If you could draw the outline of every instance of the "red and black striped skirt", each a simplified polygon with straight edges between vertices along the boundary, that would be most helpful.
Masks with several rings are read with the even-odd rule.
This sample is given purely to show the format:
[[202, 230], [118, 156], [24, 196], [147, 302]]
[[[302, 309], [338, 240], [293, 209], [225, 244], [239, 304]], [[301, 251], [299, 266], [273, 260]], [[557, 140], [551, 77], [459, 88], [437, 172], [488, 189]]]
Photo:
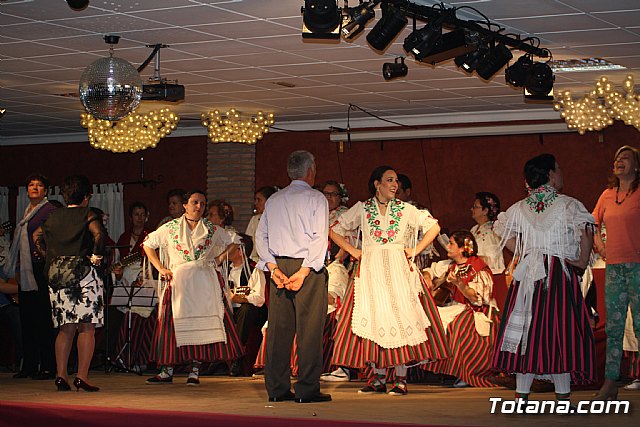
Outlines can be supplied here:
[[500, 350], [504, 332], [509, 317], [514, 308], [517, 294], [520, 287], [519, 282], [514, 281], [508, 292], [500, 330], [495, 344], [492, 362], [493, 367], [507, 373], [559, 374], [570, 373], [574, 384], [587, 384], [594, 381], [596, 373], [595, 341], [593, 332], [589, 323], [589, 317], [583, 298], [577, 273], [571, 265], [565, 264], [570, 276], [564, 273], [560, 260], [556, 257], [551, 257], [549, 262], [545, 257], [545, 263], [550, 280], [546, 288], [544, 279], [536, 282], [531, 306], [532, 316], [528, 337], [526, 354], [506, 352]]
[[[489, 336], [484, 337], [477, 334], [475, 323], [474, 310], [468, 307], [447, 326], [447, 338], [452, 354], [451, 358], [423, 365], [422, 369], [438, 373], [454, 376], [475, 387], [495, 387], [498, 386], [487, 379], [492, 375], [491, 360], [493, 346], [499, 327], [499, 316], [495, 308], [491, 316], [492, 324]], [[488, 316], [490, 307], [484, 305], [481, 311]]]
[[346, 290], [345, 301], [341, 308], [334, 339], [334, 347], [332, 365], [362, 369], [367, 367], [374, 363], [377, 368], [384, 368], [399, 365], [441, 360], [450, 357], [450, 352], [443, 327], [436, 306], [423, 278], [422, 280], [423, 292], [420, 296], [421, 303], [431, 324], [426, 330], [427, 340], [417, 345], [411, 346], [407, 345], [397, 348], [384, 348], [372, 341], [358, 336], [353, 333], [351, 327], [351, 322], [354, 304], [354, 280], [352, 276]]
[[227, 343], [222, 342], [200, 345], [190, 345], [177, 347], [176, 342], [171, 302], [171, 288], [169, 287], [164, 294], [162, 312], [158, 319], [158, 324], [154, 336], [152, 358], [158, 365], [180, 365], [196, 360], [202, 362], [211, 362], [219, 360], [227, 361], [236, 359], [244, 355], [244, 349], [234, 326], [232, 313], [224, 296], [223, 300], [225, 309], [223, 321], [227, 338]]

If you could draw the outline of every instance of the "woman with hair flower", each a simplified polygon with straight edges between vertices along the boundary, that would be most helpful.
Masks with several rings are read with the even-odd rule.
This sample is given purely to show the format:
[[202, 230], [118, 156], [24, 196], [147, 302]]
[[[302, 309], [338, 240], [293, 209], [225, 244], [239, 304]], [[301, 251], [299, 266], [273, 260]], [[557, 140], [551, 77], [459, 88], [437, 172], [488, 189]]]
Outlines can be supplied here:
[[475, 194], [475, 199], [471, 211], [472, 218], [477, 223], [470, 230], [474, 237], [478, 245], [478, 251], [477, 255], [481, 257], [490, 268], [493, 274], [500, 274], [504, 272], [505, 268], [504, 259], [500, 242], [500, 237], [496, 235], [494, 228], [494, 224], [500, 212], [500, 202], [498, 198], [495, 194], [488, 192], [479, 192]]
[[496, 386], [489, 379], [491, 375], [491, 354], [499, 323], [496, 301], [493, 297], [493, 282], [491, 270], [478, 255], [478, 246], [472, 234], [466, 230], [459, 230], [452, 234], [446, 249], [449, 259], [432, 264], [424, 273], [428, 283], [449, 282], [452, 286], [451, 301], [444, 306], [437, 307], [447, 333], [448, 344], [452, 352], [452, 358], [422, 366], [427, 370], [454, 376], [458, 379], [453, 386], [457, 388], [470, 386], [479, 387], [491, 387]]
[[527, 400], [534, 378], [539, 377], [553, 381], [557, 400], [569, 400], [571, 381], [577, 384], [589, 384], [595, 379], [595, 342], [581, 288], [580, 277], [589, 263], [593, 238], [594, 218], [578, 200], [559, 193], [563, 188], [563, 173], [552, 154], [541, 154], [525, 163], [524, 172], [529, 195], [498, 216], [495, 229], [505, 245], [514, 252], [514, 257], [519, 259], [507, 297], [501, 327], [494, 347], [493, 366], [506, 373], [516, 373], [516, 397]]
[[[407, 395], [406, 377], [407, 366], [447, 358], [449, 354], [442, 325], [433, 299], [426, 289], [423, 279], [413, 261], [415, 255], [423, 251], [439, 233], [440, 227], [428, 211], [420, 210], [394, 197], [398, 188], [397, 174], [391, 166], [381, 166], [373, 170], [369, 181], [370, 199], [356, 204], [338, 219], [338, 223], [331, 229], [330, 236], [335, 242], [361, 263], [349, 283], [336, 332], [333, 361], [335, 365], [362, 369], [369, 366], [371, 374], [367, 385], [358, 392], [372, 394], [386, 392], [387, 369], [395, 367], [395, 380], [389, 395]], [[362, 231], [362, 249], [355, 248], [345, 237], [359, 227]], [[418, 242], [418, 228], [424, 232], [424, 237]]]

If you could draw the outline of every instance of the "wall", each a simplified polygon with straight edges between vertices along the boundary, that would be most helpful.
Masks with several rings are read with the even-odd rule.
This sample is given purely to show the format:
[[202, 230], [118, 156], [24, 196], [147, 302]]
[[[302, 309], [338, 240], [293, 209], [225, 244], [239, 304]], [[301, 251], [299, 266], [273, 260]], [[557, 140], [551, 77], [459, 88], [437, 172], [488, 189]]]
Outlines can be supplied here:
[[[469, 216], [475, 191], [490, 191], [499, 195], [504, 209], [524, 196], [523, 164], [527, 159], [547, 151], [556, 156], [565, 176], [565, 193], [578, 198], [591, 210], [606, 183], [615, 150], [625, 144], [640, 146], [640, 134], [635, 128], [618, 124], [604, 130], [602, 143], [595, 132], [582, 136], [576, 133], [435, 139], [376, 142], [354, 142], [340, 154], [337, 144], [329, 141], [328, 131], [268, 133], [256, 146], [256, 188], [265, 185], [287, 186], [286, 157], [290, 152], [299, 149], [308, 149], [316, 155], [318, 168], [318, 182], [333, 178], [346, 183], [351, 196], [350, 204], [368, 197], [367, 183], [371, 169], [382, 164], [389, 164], [412, 178], [414, 199], [431, 209], [443, 226], [452, 229], [474, 225]], [[0, 185], [20, 185], [29, 172], [38, 170], [48, 175], [54, 184], [59, 184], [67, 174], [84, 173], [95, 183], [134, 181], [140, 178], [140, 155], [145, 158], [145, 178], [156, 178], [162, 174], [163, 182], [153, 187], [132, 184], [125, 186], [125, 206], [135, 200], [141, 200], [149, 206], [151, 213], [150, 224], [154, 225], [166, 212], [164, 197], [167, 190], [177, 187], [206, 189], [207, 149], [206, 137], [169, 138], [159, 143], [157, 148], [134, 154], [115, 154], [93, 149], [86, 143], [16, 146], [0, 146]], [[10, 215], [15, 215], [15, 207], [10, 207]]]
[[328, 132], [286, 133], [272, 133], [261, 143], [257, 145], [256, 160], [256, 185], [286, 185], [288, 181], [286, 174], [286, 156], [293, 150], [306, 149], [314, 153], [317, 163], [317, 182], [333, 179], [346, 183], [350, 196], [350, 204], [368, 197], [367, 183], [371, 170], [380, 165], [391, 165], [398, 171], [406, 174], [413, 180], [413, 199], [428, 207], [443, 226], [452, 229], [473, 226], [470, 211], [476, 191], [490, 191], [498, 195], [504, 210], [525, 195], [522, 171], [525, 162], [536, 155], [546, 152], [554, 154], [564, 172], [565, 182], [565, 193], [581, 200], [589, 210], [593, 209], [599, 195], [605, 186], [616, 149], [626, 143], [640, 148], [640, 133], [633, 127], [617, 124], [604, 131], [602, 143], [597, 133], [590, 133], [583, 136], [575, 133], [430, 139], [405, 141], [367, 142], [352, 142], [349, 148], [345, 142], [344, 153], [338, 153], [338, 144], [329, 141]]
[[[0, 146], [1, 165], [0, 172], [0, 185], [5, 186], [24, 185], [25, 177], [35, 171], [41, 172], [49, 178], [53, 186], [61, 184], [65, 176], [72, 174], [84, 174], [94, 183], [128, 182], [141, 180], [141, 166], [140, 157], [144, 156], [144, 178], [163, 181], [154, 185], [128, 184], [124, 186], [125, 202], [125, 211], [131, 202], [139, 200], [146, 204], [150, 211], [149, 223], [152, 229], [165, 216], [167, 211], [165, 197], [167, 190], [178, 187], [189, 189], [198, 188], [206, 190], [206, 171], [207, 151], [206, 136], [200, 137], [170, 138], [161, 141], [155, 149], [150, 149], [136, 153], [121, 153], [117, 154], [91, 148], [88, 143], [77, 143], [13, 146]], [[10, 205], [10, 217], [14, 220], [15, 206]]]

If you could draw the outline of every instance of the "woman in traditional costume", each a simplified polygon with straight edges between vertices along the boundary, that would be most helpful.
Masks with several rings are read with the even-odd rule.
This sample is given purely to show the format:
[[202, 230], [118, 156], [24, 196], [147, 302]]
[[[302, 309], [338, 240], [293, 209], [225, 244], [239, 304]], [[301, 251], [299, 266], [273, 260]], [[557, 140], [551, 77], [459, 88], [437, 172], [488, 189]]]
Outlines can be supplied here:
[[447, 334], [447, 339], [452, 354], [451, 358], [422, 366], [427, 370], [453, 376], [458, 379], [453, 386], [457, 388], [470, 386], [479, 387], [492, 387], [496, 385], [489, 380], [491, 376], [491, 358], [493, 347], [499, 324], [498, 310], [493, 294], [493, 282], [491, 270], [478, 255], [478, 245], [471, 233], [465, 229], [453, 233], [446, 248], [449, 259], [433, 264], [423, 272], [428, 283], [446, 282], [451, 285], [451, 301], [445, 306], [437, 307]]
[[476, 255], [480, 256], [490, 268], [493, 274], [500, 274], [504, 272], [505, 268], [504, 259], [500, 242], [500, 237], [495, 234], [494, 227], [494, 223], [500, 211], [500, 202], [498, 198], [495, 194], [487, 192], [477, 192], [471, 210], [471, 215], [476, 223], [470, 230], [473, 235], [478, 246], [478, 251]]
[[578, 200], [559, 193], [563, 187], [563, 174], [553, 155], [542, 154], [525, 163], [524, 171], [529, 195], [499, 215], [494, 228], [504, 243], [519, 261], [513, 273], [514, 281], [508, 291], [502, 324], [494, 347], [493, 366], [506, 373], [516, 373], [516, 398], [527, 399], [535, 377], [553, 380], [557, 400], [569, 400], [571, 382], [582, 384], [593, 382], [595, 375], [595, 343], [587, 309], [584, 302], [579, 279], [590, 260], [594, 221], [593, 217]]
[[[164, 288], [159, 290], [159, 321], [154, 338], [154, 359], [162, 368], [159, 374], [146, 380], [148, 384], [172, 383], [173, 377], [173, 366], [190, 363], [187, 385], [199, 385], [199, 370], [202, 362], [212, 362], [218, 360], [233, 360], [242, 356], [242, 347], [234, 326], [232, 314], [224, 296], [221, 282], [216, 266], [225, 255], [225, 249], [231, 243], [228, 234], [221, 228], [202, 218], [206, 208], [206, 197], [202, 191], [194, 191], [185, 195], [184, 206], [185, 212], [181, 217], [170, 221], [148, 235], [143, 247], [149, 260], [159, 272]], [[160, 256], [155, 252], [160, 249]]]
[[[361, 389], [360, 393], [386, 393], [387, 368], [395, 367], [395, 382], [388, 394], [395, 395], [407, 395], [406, 374], [408, 365], [443, 359], [449, 356], [443, 328], [435, 305], [413, 260], [438, 235], [440, 228], [434, 218], [425, 210], [420, 210], [394, 197], [398, 188], [397, 174], [392, 167], [382, 166], [374, 169], [369, 181], [369, 188], [372, 198], [364, 202], [359, 202], [342, 215], [330, 234], [334, 241], [361, 263], [346, 292], [344, 306], [337, 326], [333, 364], [360, 369], [370, 367], [370, 376], [367, 386]], [[344, 236], [358, 228], [362, 229], [362, 249], [357, 249]], [[424, 237], [418, 243], [417, 236], [419, 227], [424, 231]]]

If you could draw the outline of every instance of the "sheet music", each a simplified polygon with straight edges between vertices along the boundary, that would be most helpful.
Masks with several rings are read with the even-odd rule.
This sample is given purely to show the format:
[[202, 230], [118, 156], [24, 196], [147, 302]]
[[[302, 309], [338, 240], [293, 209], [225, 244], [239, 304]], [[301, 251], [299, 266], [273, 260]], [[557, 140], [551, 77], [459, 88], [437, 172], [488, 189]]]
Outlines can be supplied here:
[[[158, 302], [155, 283], [152, 279], [142, 279], [141, 268], [138, 264], [125, 267], [122, 279], [114, 283], [113, 292], [110, 305], [117, 307], [127, 307], [129, 304], [129, 298], [131, 297], [132, 307], [155, 307]], [[137, 283], [131, 286], [132, 283], [137, 281]]]

